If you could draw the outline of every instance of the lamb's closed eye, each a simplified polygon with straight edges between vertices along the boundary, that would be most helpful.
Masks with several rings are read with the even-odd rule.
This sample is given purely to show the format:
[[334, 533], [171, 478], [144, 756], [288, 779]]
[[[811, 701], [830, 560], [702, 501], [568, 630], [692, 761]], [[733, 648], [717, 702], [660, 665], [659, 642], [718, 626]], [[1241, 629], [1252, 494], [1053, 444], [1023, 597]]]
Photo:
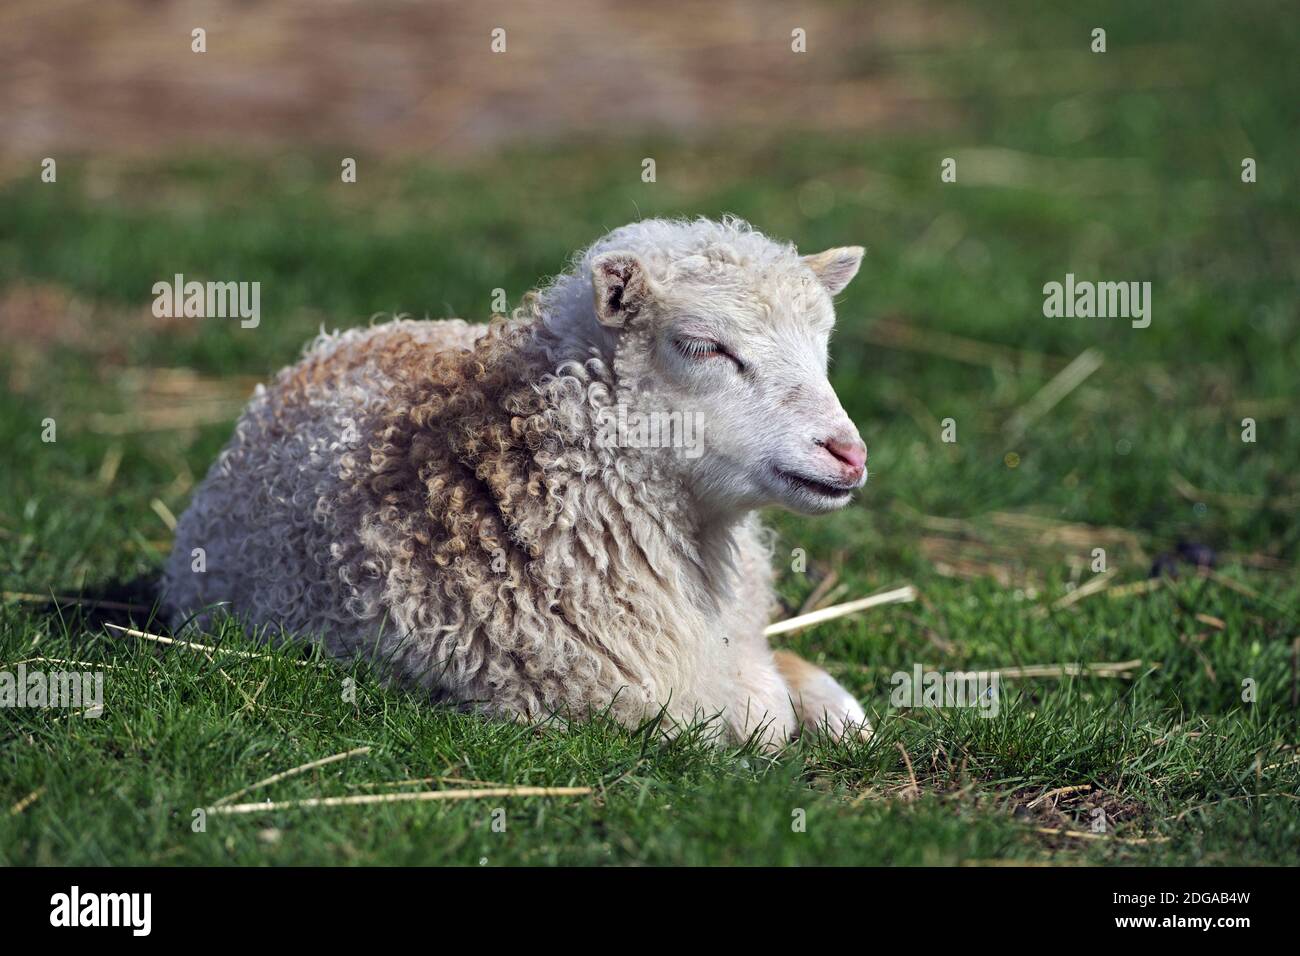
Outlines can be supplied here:
[[699, 360], [720, 359], [726, 359], [734, 363], [738, 370], [744, 371], [746, 367], [744, 362], [737, 357], [733, 352], [716, 340], [691, 337], [678, 337], [673, 340], [674, 348], [686, 358]]

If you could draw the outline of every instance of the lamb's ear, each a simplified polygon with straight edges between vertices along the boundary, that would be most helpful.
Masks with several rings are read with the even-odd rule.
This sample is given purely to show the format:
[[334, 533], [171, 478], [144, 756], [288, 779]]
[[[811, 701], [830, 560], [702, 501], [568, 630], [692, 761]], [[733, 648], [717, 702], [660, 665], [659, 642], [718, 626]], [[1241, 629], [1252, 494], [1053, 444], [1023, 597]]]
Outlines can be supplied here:
[[861, 246], [831, 248], [820, 253], [803, 256], [803, 260], [819, 279], [821, 283], [833, 297], [845, 288], [857, 273], [865, 251]]
[[653, 284], [639, 258], [630, 252], [611, 252], [598, 255], [592, 262], [593, 293], [596, 317], [601, 324], [611, 327], [622, 327], [629, 316], [635, 314], [653, 292]]

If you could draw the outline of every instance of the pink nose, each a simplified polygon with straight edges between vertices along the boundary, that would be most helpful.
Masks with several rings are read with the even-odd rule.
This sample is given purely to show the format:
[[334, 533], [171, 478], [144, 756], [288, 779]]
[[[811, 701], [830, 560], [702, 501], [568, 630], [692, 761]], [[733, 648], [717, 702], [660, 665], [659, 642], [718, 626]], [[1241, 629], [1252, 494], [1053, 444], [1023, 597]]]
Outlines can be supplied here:
[[847, 441], [839, 438], [827, 438], [818, 443], [846, 468], [849, 480], [856, 480], [860, 478], [864, 469], [867, 458], [867, 449], [860, 439], [855, 439]]

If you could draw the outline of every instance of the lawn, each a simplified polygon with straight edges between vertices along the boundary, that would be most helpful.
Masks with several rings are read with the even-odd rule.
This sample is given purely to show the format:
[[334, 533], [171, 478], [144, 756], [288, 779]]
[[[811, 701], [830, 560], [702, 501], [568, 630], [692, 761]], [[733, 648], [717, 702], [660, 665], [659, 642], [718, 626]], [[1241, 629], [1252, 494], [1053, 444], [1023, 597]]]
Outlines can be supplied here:
[[[1112, 6], [1109, 53], [1087, 53], [1091, 17], [1046, 11], [967, 53], [915, 54], [885, 65], [958, 89], [958, 128], [882, 135], [755, 135], [518, 147], [467, 165], [361, 154], [356, 184], [340, 183], [337, 156], [302, 153], [62, 159], [54, 185], [11, 163], [0, 180], [0, 583], [0, 671], [34, 659], [84, 662], [105, 673], [103, 715], [7, 708], [0, 724], [0, 864], [650, 864], [1299, 863], [1300, 429], [1295, 378], [1300, 359], [1295, 23], [1279, 6], [1190, 4], [1174, 23]], [[912, 583], [921, 599], [812, 627], [778, 640], [826, 668], [861, 697], [878, 731], [868, 744], [797, 743], [776, 756], [712, 746], [696, 731], [670, 741], [606, 724], [518, 726], [457, 714], [380, 685], [365, 667], [305, 660], [295, 647], [268, 650], [228, 627], [204, 638], [217, 652], [169, 648], [106, 627], [127, 622], [165, 634], [148, 612], [39, 599], [50, 595], [148, 605], [174, 520], [226, 439], [251, 386], [291, 360], [321, 325], [342, 328], [394, 313], [486, 319], [498, 287], [511, 304], [604, 230], [640, 216], [735, 213], [809, 251], [857, 242], [870, 248], [860, 276], [841, 297], [831, 379], [871, 449], [872, 479], [848, 510], [815, 520], [777, 513], [779, 589], [789, 612]], [[360, 747], [370, 750], [257, 788], [239, 799], [280, 800], [487, 786], [586, 787], [588, 794], [373, 804], [196, 817], [194, 811], [277, 773]], [[261, 323], [154, 318], [150, 287], [175, 275], [261, 282]], [[891, 675], [917, 666], [940, 671], [1004, 669], [999, 712], [891, 706]], [[1153, 320], [1045, 317], [1042, 286], [1070, 273], [1080, 279], [1151, 282]], [[1242, 183], [1242, 158], [1257, 160], [1258, 181]], [[943, 159], [956, 159], [957, 182], [940, 181]], [[645, 156], [656, 159], [657, 182], [640, 179]]]

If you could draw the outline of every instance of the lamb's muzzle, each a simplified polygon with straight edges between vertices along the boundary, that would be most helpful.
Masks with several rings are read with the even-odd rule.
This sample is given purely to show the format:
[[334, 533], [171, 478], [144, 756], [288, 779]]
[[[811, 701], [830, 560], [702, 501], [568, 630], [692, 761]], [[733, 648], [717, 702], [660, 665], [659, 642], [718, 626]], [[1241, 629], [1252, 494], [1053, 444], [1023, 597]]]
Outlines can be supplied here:
[[731, 738], [787, 739], [802, 726], [865, 733], [863, 709], [828, 674], [787, 653], [775, 658], [762, 633], [774, 602], [769, 545], [754, 510], [773, 503], [812, 514], [840, 508], [866, 480], [866, 449], [827, 381], [827, 342], [834, 320], [832, 299], [855, 275], [864, 250], [851, 246], [805, 257], [738, 222], [648, 220], [617, 229], [586, 250], [572, 269], [491, 328], [459, 322], [395, 322], [321, 338], [254, 398], [181, 520], [164, 579], [165, 602], [174, 622], [223, 602], [251, 626], [282, 627], [342, 655], [364, 654], [398, 679], [459, 705], [526, 717], [605, 712], [630, 725], [663, 707], [672, 726], [716, 715]]

